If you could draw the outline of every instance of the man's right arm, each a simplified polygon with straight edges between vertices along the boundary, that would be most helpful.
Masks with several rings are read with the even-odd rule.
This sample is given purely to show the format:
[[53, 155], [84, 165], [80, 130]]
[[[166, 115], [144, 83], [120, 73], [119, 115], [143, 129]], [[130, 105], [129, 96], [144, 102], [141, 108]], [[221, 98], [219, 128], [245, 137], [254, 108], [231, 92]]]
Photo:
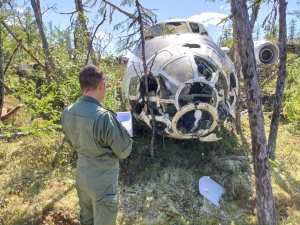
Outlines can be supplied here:
[[110, 146], [114, 153], [120, 158], [124, 158], [128, 157], [131, 151], [132, 147], [132, 140], [129, 135], [127, 131], [117, 119], [116, 116], [115, 116], [108, 112], [105, 112], [101, 117], [99, 130], [100, 138], [106, 146]]

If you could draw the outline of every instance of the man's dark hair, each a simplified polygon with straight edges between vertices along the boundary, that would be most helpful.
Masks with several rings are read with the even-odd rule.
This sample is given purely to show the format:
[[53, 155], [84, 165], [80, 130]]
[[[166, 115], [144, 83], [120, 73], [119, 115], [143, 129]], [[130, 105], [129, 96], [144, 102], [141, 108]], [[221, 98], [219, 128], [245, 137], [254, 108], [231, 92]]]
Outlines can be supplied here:
[[87, 91], [91, 90], [95, 90], [99, 84], [103, 79], [103, 73], [98, 67], [91, 65], [90, 65], [83, 68], [79, 75], [79, 81], [81, 90], [86, 92]]

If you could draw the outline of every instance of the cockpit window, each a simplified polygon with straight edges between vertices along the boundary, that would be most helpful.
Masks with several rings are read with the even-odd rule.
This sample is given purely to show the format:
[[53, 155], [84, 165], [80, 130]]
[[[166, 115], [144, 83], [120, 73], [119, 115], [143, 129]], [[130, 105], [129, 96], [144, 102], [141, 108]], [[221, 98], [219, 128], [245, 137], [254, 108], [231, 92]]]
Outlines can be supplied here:
[[159, 25], [153, 25], [155, 26], [150, 27], [146, 30], [145, 31], [145, 39], [150, 39], [161, 35], [161, 29]]
[[170, 63], [163, 69], [168, 75], [172, 77], [181, 83], [194, 78], [193, 73], [193, 72], [190, 60], [188, 57], [182, 57], [175, 60]]
[[145, 37], [146, 40], [151, 39], [155, 37], [160, 36], [172, 34], [186, 33], [190, 33], [188, 26], [189, 25], [193, 33], [200, 33], [198, 34], [209, 36], [203, 25], [201, 24], [191, 22], [187, 24], [186, 22], [168, 22], [170, 23], [162, 24], [164, 23], [157, 24], [146, 29], [144, 33]]
[[166, 23], [164, 26], [166, 29], [166, 33], [169, 34], [187, 33], [190, 33], [188, 29], [187, 24], [184, 22], [168, 22], [170, 23]]
[[193, 33], [199, 33], [199, 27], [197, 23], [189, 23], [190, 26]]
[[[145, 33], [145, 39], [151, 39], [155, 37], [160, 36], [172, 34], [185, 33], [190, 33], [190, 32], [186, 23], [184, 22], [168, 22], [170, 23], [163, 24], [163, 23], [152, 26], [145, 30], [144, 35]], [[190, 23], [190, 25], [192, 28], [193, 32], [198, 33], [199, 33], [199, 27], [197, 23]]]

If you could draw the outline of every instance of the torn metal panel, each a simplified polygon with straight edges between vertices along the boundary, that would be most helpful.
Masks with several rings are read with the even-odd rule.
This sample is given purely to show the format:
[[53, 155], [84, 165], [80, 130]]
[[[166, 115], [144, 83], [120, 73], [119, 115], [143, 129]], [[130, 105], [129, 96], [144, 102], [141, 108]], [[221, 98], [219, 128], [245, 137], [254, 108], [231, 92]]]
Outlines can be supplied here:
[[210, 201], [216, 206], [219, 208], [220, 208], [219, 201], [224, 191], [221, 185], [220, 185], [213, 180], [208, 176], [204, 176], [199, 179], [199, 191], [201, 195], [202, 195]]

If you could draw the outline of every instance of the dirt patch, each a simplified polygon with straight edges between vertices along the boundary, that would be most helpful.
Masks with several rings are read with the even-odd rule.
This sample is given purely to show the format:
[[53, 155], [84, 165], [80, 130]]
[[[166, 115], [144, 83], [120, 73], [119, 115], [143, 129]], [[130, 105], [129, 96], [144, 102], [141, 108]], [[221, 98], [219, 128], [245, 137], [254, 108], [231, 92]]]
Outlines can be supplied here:
[[60, 211], [51, 211], [49, 212], [45, 212], [43, 218], [42, 224], [45, 225], [49, 225], [54, 223], [56, 225], [80, 225], [80, 221], [78, 220], [77, 215], [75, 215], [68, 213]]

